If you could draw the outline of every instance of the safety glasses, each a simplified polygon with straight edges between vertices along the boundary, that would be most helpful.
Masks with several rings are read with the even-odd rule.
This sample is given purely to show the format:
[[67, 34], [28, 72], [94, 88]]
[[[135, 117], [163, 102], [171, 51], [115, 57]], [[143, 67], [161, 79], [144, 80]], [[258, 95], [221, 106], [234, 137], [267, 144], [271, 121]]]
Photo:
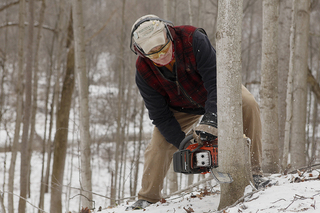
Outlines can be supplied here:
[[168, 42], [161, 47], [160, 50], [157, 51], [149, 54], [145, 54], [145, 56], [152, 60], [152, 59], [156, 59], [161, 57], [165, 55], [168, 51], [171, 46], [171, 42], [170, 41], [172, 40], [168, 39]]

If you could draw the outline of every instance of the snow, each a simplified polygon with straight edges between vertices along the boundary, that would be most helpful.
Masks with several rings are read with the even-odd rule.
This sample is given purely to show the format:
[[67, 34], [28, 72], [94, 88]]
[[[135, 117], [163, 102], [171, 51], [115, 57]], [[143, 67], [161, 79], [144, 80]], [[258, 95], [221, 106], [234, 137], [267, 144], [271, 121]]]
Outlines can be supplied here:
[[[297, 212], [320, 213], [320, 170], [315, 169], [309, 172], [285, 175], [279, 174], [275, 174], [267, 176], [273, 185], [269, 186], [265, 189], [257, 191], [248, 186], [246, 188], [243, 200], [233, 207], [227, 209], [222, 213], [252, 213], [261, 212], [265, 213], [282, 212]], [[136, 213], [142, 212], [157, 213], [167, 212], [174, 213], [187, 213], [191, 212], [204, 213], [217, 212], [220, 196], [220, 187], [213, 179], [205, 185], [203, 184], [198, 187], [194, 187], [192, 191], [170, 197], [163, 200], [148, 207], [144, 210], [135, 210]], [[107, 163], [106, 152], [113, 144], [101, 144], [97, 153], [97, 148], [93, 147], [92, 168], [93, 197], [95, 208], [92, 212], [111, 213], [121, 213], [125, 212], [125, 208], [133, 203], [134, 201], [127, 199], [116, 207], [108, 209], [109, 203], [110, 177], [110, 166], [114, 162]], [[78, 189], [80, 185], [79, 180], [80, 173], [79, 156], [78, 152], [69, 150], [66, 161], [66, 167], [64, 183], [63, 204], [63, 212], [68, 212], [75, 213], [79, 212], [79, 204], [80, 198]], [[42, 153], [34, 152], [32, 156], [31, 167], [32, 167], [31, 180], [31, 196], [28, 200], [26, 213], [36, 212], [38, 210], [33, 206], [38, 206], [39, 198], [42, 157]], [[8, 175], [11, 153], [0, 153], [0, 192], [4, 197], [4, 205], [7, 206], [7, 191]], [[20, 156], [18, 153], [15, 174], [15, 183], [14, 192], [15, 212], [17, 212], [18, 203], [20, 171]], [[125, 175], [125, 197], [129, 197], [128, 191], [129, 187], [129, 172], [130, 167], [127, 165], [128, 169]], [[50, 193], [45, 195], [45, 212], [50, 212]], [[197, 175], [194, 179], [195, 184], [198, 180]], [[141, 167], [139, 177], [139, 182], [141, 179]], [[183, 179], [188, 175], [182, 175]], [[141, 166], [143, 163], [143, 159], [141, 159]], [[139, 190], [141, 182], [137, 188]], [[183, 189], [187, 186], [181, 186]], [[101, 207], [101, 211], [97, 210]]]
[[[251, 213], [262, 212], [266, 213], [281, 212], [297, 212], [320, 213], [320, 172], [314, 169], [312, 172], [303, 174], [301, 177], [297, 174], [287, 175], [275, 174], [268, 177], [274, 185], [269, 186], [263, 190], [253, 191], [247, 187], [246, 189], [247, 197], [244, 198], [244, 202], [241, 202], [235, 206], [225, 209], [224, 213], [237, 213], [241, 212], [246, 213]], [[187, 209], [197, 212], [202, 213], [217, 212], [217, 208], [219, 204], [219, 186], [217, 186], [212, 189], [212, 194], [202, 196], [200, 192], [193, 192], [193, 196], [189, 194], [179, 198], [170, 198], [166, 200], [167, 202], [163, 204], [159, 202], [148, 207], [144, 210], [135, 210], [134, 212], [140, 212], [157, 213], [161, 212], [184, 213], [188, 213]], [[103, 213], [117, 213], [124, 212], [126, 205], [120, 205], [118, 207], [101, 211]], [[298, 182], [299, 179], [302, 182]]]

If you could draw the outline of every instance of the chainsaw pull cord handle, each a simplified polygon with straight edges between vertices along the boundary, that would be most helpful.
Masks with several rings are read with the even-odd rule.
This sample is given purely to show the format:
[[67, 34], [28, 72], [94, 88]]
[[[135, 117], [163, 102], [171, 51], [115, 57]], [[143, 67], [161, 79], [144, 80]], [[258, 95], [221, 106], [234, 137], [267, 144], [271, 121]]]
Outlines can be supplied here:
[[[185, 149], [185, 145], [192, 139], [193, 139], [193, 134], [189, 134], [191, 135], [186, 136], [181, 142], [179, 146], [179, 150], [181, 150]], [[204, 144], [200, 145], [199, 143], [199, 146], [195, 149], [190, 152], [194, 152], [201, 148], [203, 145]]]

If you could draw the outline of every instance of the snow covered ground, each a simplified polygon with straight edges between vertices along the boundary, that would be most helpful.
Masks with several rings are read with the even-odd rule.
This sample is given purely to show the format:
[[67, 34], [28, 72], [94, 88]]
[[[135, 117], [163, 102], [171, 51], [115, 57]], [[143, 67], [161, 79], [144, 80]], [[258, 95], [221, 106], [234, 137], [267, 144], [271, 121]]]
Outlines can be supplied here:
[[[320, 170], [314, 170], [311, 172], [302, 174], [302, 176], [295, 174], [286, 175], [274, 174], [269, 177], [275, 185], [268, 187], [265, 189], [254, 192], [249, 189], [244, 197], [244, 202], [240, 202], [235, 206], [224, 210], [223, 213], [237, 213], [241, 212], [246, 213], [253, 213], [262, 212], [266, 213], [283, 212], [297, 212], [320, 213]], [[144, 210], [135, 210], [136, 213], [140, 212], [159, 213], [165, 212], [174, 213], [192, 213], [190, 212], [202, 213], [217, 212], [217, 208], [219, 204], [219, 186], [215, 186], [210, 192], [206, 191], [202, 192], [195, 192], [185, 195], [182, 197], [174, 197], [167, 199], [165, 203], [161, 203], [159, 202], [148, 207]], [[102, 210], [101, 213], [118, 213], [125, 212], [125, 205], [121, 205], [115, 208]]]
[[[227, 209], [222, 213], [253, 213], [262, 212], [266, 213], [281, 212], [301, 212], [320, 213], [320, 169], [314, 169], [313, 171], [300, 174], [292, 174], [286, 175], [274, 174], [269, 177], [275, 185], [266, 188], [257, 192], [253, 192], [249, 185], [243, 202], [239, 202], [236, 206]], [[142, 212], [159, 213], [192, 213], [190, 212], [202, 213], [217, 212], [220, 196], [220, 189], [214, 180], [210, 180], [211, 187], [204, 188], [204, 185], [194, 188], [192, 192], [185, 193], [182, 195], [173, 196], [150, 206], [143, 210], [135, 210], [136, 213]], [[124, 213], [126, 207], [134, 202], [127, 200], [122, 204], [114, 208], [109, 208], [108, 190], [110, 186], [110, 175], [108, 171], [108, 165], [105, 160], [101, 156], [107, 157], [103, 151], [108, 147], [100, 148], [99, 158], [96, 154], [92, 159], [92, 166], [93, 192], [96, 193], [93, 197], [95, 204], [95, 209], [91, 212], [112, 213]], [[69, 152], [67, 158], [64, 185], [63, 202], [63, 212], [78, 213], [80, 208], [79, 203], [80, 199], [78, 187], [79, 189], [79, 154]], [[34, 152], [31, 164], [32, 169], [31, 178], [31, 198], [28, 199], [27, 208], [27, 213], [37, 212], [36, 206], [38, 206], [39, 198], [42, 156], [40, 153]], [[7, 193], [8, 173], [3, 170], [8, 171], [10, 162], [10, 153], [0, 153], [0, 193], [3, 192], [5, 206], [7, 206]], [[15, 175], [14, 200], [17, 213], [19, 189], [20, 155], [18, 155]], [[50, 194], [45, 194], [45, 212], [50, 212]], [[129, 172], [125, 174], [126, 191], [129, 187]], [[127, 191], [125, 197], [129, 197]], [[197, 177], [193, 182], [197, 182]], [[141, 177], [141, 171], [139, 175]], [[66, 187], [70, 186], [73, 188]]]

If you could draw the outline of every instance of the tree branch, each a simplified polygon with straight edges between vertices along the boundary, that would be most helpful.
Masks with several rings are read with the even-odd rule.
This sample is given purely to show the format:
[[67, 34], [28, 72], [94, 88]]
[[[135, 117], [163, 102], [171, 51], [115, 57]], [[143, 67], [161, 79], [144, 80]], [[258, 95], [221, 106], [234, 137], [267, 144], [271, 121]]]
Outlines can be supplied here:
[[19, 0], [18, 1], [9, 3], [0, 8], [0, 12], [6, 9], [11, 6], [18, 4], [19, 4]]
[[45, 213], [48, 213], [46, 211], [36, 206], [30, 202], [26, 199], [14, 193], [7, 191], [1, 191], [0, 189], [0, 192], [11, 194], [12, 194], [20, 198], [21, 199], [25, 200], [25, 201], [35, 208]]
[[[20, 24], [16, 23], [15, 23], [10, 22], [6, 23], [2, 25], [0, 25], [0, 30], [1, 28], [10, 27], [17, 26]], [[53, 32], [54, 32], [55, 34], [56, 30], [51, 28], [48, 26], [43, 25], [42, 28]], [[37, 27], [40, 25], [37, 23], [33, 25], [35, 26], [33, 27]], [[25, 26], [28, 26], [28, 23], [25, 23]]]
[[174, 195], [181, 194], [181, 193], [193, 188], [194, 187], [207, 182], [208, 181], [212, 180], [213, 178], [213, 177], [211, 174], [210, 176], [200, 181], [189, 186], [184, 189], [179, 190], [171, 194], [164, 197], [164, 199], [166, 199]]

